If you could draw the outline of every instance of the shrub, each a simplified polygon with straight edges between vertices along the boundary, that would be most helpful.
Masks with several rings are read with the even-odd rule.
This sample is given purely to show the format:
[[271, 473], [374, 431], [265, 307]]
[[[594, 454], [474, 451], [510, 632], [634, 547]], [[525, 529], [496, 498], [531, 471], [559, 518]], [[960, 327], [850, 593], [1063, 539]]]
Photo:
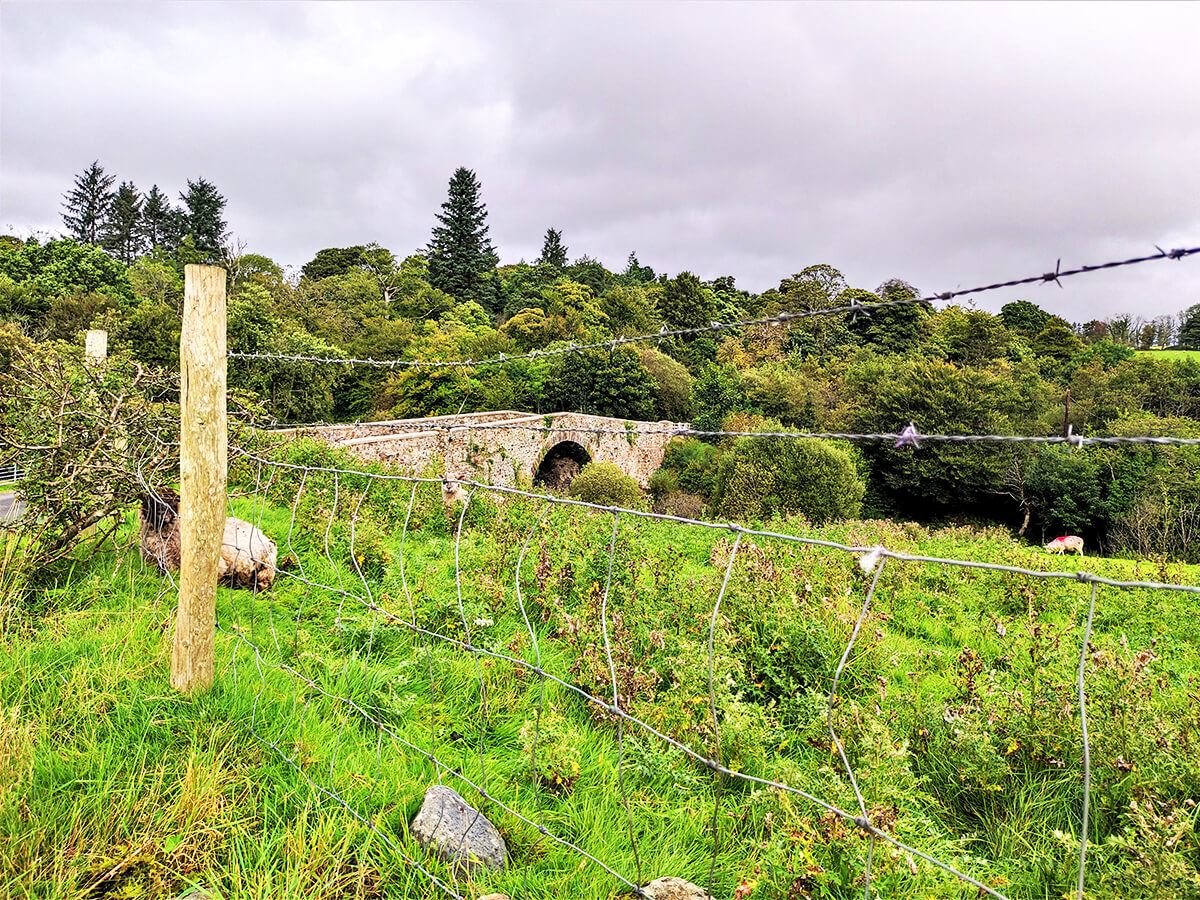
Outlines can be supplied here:
[[607, 462], [593, 462], [587, 464], [572, 481], [570, 487], [571, 496], [582, 501], [599, 504], [638, 508], [643, 503], [643, 494], [637, 482], [631, 477], [623, 473], [617, 465]]
[[724, 515], [745, 518], [758, 518], [799, 513], [816, 523], [855, 516], [860, 512], [865, 486], [848, 451], [841, 446], [823, 441], [755, 437], [740, 439], [722, 460], [717, 473], [716, 508]]
[[23, 535], [22, 561], [31, 573], [48, 574], [50, 564], [62, 559], [86, 536], [95, 532], [105, 539], [124, 521], [127, 508], [139, 498], [145, 484], [161, 488], [177, 478], [178, 409], [159, 400], [172, 391], [168, 379], [135, 363], [127, 353], [115, 353], [100, 367], [86, 362], [81, 348], [55, 343], [28, 345], [15, 342], [8, 368], [0, 373], [0, 445], [14, 450], [9, 458], [25, 472], [20, 491], [28, 509], [21, 520]]
[[715, 485], [715, 476], [721, 451], [715, 446], [693, 438], [675, 438], [668, 443], [662, 466], [651, 484], [658, 494], [671, 490], [680, 489], [708, 498], [712, 495]]

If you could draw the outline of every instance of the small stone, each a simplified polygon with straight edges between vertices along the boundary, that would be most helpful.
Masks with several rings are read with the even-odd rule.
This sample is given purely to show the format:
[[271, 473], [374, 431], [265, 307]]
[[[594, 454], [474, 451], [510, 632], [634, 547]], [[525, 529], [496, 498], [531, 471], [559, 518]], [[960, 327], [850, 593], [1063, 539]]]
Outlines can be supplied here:
[[647, 897], [651, 900], [713, 900], [712, 895], [706, 891], [683, 879], [675, 877], [663, 877], [646, 884], [642, 889]]
[[499, 893], [492, 893], [480, 897], [479, 900], [511, 900], [507, 895]]
[[482, 867], [494, 869], [503, 868], [507, 858], [507, 850], [504, 840], [491, 822], [482, 814], [469, 805], [457, 792], [443, 785], [433, 785], [426, 791], [422, 807], [411, 823], [411, 833], [422, 847], [432, 850], [439, 859], [454, 863], [463, 870], [470, 872]]

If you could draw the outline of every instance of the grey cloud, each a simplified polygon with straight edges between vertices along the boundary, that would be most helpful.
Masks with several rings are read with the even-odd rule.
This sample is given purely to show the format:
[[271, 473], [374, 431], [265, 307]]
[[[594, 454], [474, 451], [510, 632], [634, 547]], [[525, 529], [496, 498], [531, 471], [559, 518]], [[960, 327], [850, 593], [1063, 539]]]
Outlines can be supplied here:
[[[204, 174], [227, 193], [231, 227], [254, 249], [298, 266], [322, 246], [377, 240], [402, 253], [424, 245], [450, 171], [461, 163], [479, 171], [503, 260], [535, 257], [546, 225], [561, 227], [573, 254], [587, 253], [618, 267], [632, 248], [655, 269], [732, 275], [760, 290], [811, 262], [832, 262], [865, 287], [898, 275], [931, 292], [1043, 270], [1060, 254], [1071, 264], [1145, 252], [1150, 244], [1200, 243], [1200, 59], [1194, 52], [1200, 7], [1139, 5], [654, 5], [114, 4], [76, 6], [6, 3], [0, 12], [0, 225], [57, 231], [59, 197], [75, 172], [96, 156], [121, 177], [178, 191], [185, 177]], [[1092, 276], [1024, 293], [1073, 319], [1126, 311], [1152, 316], [1200, 302], [1200, 260]], [[1019, 292], [980, 301], [993, 308]]]

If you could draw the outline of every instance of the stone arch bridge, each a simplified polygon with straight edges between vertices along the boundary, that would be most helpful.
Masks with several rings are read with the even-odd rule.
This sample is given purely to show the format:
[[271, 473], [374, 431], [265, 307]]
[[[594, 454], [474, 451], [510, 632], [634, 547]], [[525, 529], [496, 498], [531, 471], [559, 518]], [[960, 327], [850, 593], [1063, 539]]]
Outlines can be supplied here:
[[[381, 462], [410, 473], [436, 472], [508, 486], [531, 482], [557, 488], [565, 485], [580, 467], [590, 461], [611, 461], [645, 487], [662, 462], [673, 430], [687, 426], [670, 422], [652, 423], [567, 412], [542, 415], [508, 411], [497, 411], [378, 422], [300, 427], [273, 432], [316, 438], [346, 450], [364, 460]], [[645, 426], [654, 429], [653, 434], [638, 431]]]

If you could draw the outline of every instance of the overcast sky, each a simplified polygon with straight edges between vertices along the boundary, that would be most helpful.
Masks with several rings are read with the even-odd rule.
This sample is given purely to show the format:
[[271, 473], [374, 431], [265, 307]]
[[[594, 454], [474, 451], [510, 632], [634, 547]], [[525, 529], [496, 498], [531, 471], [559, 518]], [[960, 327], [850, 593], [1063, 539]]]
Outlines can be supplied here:
[[[623, 4], [549, 5], [222, 3], [65, 4], [6, 1], [0, 6], [0, 227], [20, 233], [60, 231], [59, 203], [73, 176], [95, 158], [120, 178], [178, 193], [187, 177], [205, 176], [226, 194], [229, 227], [250, 249], [298, 267], [322, 247], [377, 241], [403, 255], [424, 245], [453, 168], [468, 165], [481, 179], [502, 261], [536, 258], [546, 226], [561, 227], [572, 257], [586, 253], [620, 269], [631, 249], [657, 270], [734, 275], [743, 287], [761, 291], [810, 263], [833, 263], [857, 286], [872, 287], [894, 275], [932, 292], [1041, 272], [1061, 256], [1064, 266], [1141, 254], [1153, 246], [1200, 246], [1200, 5]], [[1024, 295], [1076, 321], [1126, 311], [1152, 317], [1200, 302], [1200, 257], [1072, 278], [1065, 285], [991, 295], [988, 308]]]

